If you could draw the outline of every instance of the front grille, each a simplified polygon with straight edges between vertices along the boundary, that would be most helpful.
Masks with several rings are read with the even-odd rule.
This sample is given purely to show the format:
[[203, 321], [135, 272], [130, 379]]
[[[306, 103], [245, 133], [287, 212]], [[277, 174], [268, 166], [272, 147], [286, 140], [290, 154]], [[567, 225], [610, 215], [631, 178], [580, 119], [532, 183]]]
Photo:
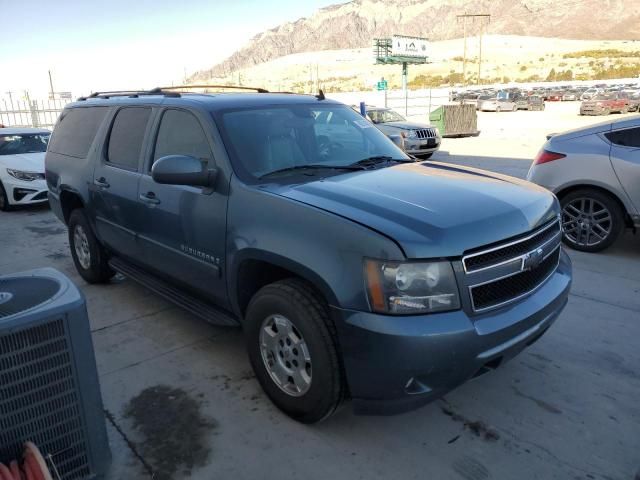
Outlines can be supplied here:
[[45, 455], [51, 454], [59, 472], [62, 480], [78, 480], [88, 478], [91, 474], [88, 457], [84, 422], [70, 348], [70, 342], [63, 320], [59, 319], [41, 325], [0, 336], [0, 461], [5, 462], [21, 458], [24, 442], [33, 441]]
[[475, 311], [479, 311], [495, 307], [516, 300], [533, 291], [543, 283], [555, 270], [559, 262], [560, 250], [558, 246], [547, 258], [542, 261], [538, 267], [532, 270], [523, 271], [514, 275], [489, 283], [477, 286], [471, 288], [471, 294], [473, 307]]
[[491, 267], [512, 260], [529, 252], [545, 244], [556, 237], [560, 237], [560, 223], [555, 220], [551, 223], [546, 225], [534, 233], [500, 246], [489, 249], [485, 249], [477, 253], [472, 253], [464, 257], [463, 263], [466, 272], [470, 273]]
[[417, 138], [421, 139], [428, 138], [433, 138], [437, 137], [437, 133], [435, 128], [426, 128], [428, 129], [424, 129], [416, 130], [416, 134]]

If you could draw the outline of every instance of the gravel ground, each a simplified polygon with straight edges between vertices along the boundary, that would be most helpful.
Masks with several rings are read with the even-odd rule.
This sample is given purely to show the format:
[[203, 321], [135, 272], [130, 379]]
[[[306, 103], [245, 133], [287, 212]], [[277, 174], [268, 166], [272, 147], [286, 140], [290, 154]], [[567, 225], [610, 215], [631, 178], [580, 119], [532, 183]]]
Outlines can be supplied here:
[[[114, 460], [108, 480], [148, 478], [239, 479], [468, 479], [574, 479], [633, 480], [640, 467], [640, 348], [640, 239], [627, 232], [609, 251], [594, 255], [571, 252], [576, 279], [567, 309], [544, 337], [514, 360], [417, 411], [394, 417], [353, 417], [348, 404], [337, 415], [320, 425], [308, 427], [291, 421], [272, 406], [252, 376], [240, 331], [211, 327], [123, 277], [103, 286], [86, 285], [76, 274], [68, 251], [66, 231], [45, 206], [0, 214], [0, 274], [47, 266], [66, 272], [80, 287], [87, 299]], [[446, 139], [435, 159], [477, 166], [523, 177], [545, 134], [589, 123], [595, 119], [576, 116], [577, 104], [551, 104], [546, 112], [484, 113], [479, 116], [480, 138]]]

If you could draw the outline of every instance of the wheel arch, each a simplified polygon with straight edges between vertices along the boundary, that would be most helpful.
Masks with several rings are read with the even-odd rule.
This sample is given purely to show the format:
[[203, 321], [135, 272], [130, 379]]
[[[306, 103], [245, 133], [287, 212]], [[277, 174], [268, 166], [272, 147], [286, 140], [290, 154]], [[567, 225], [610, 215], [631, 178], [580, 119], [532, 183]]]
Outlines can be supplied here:
[[338, 305], [337, 297], [327, 282], [319, 275], [308, 267], [277, 254], [255, 249], [248, 249], [237, 253], [235, 256], [228, 280], [229, 298], [234, 309], [241, 319], [243, 318], [247, 307], [251, 299], [259, 289], [268, 284], [286, 278], [298, 278], [313, 286], [329, 305]]
[[72, 211], [78, 208], [84, 208], [85, 204], [83, 199], [81, 195], [76, 191], [70, 188], [64, 188], [64, 187], [60, 189], [59, 199], [65, 224], [68, 225], [69, 219]]

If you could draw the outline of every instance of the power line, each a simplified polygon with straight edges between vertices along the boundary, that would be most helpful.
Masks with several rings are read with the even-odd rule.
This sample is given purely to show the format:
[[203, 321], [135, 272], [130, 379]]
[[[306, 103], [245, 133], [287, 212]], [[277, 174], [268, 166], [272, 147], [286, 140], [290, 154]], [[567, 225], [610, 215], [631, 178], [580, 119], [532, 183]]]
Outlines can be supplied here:
[[463, 85], [466, 85], [466, 74], [467, 52], [467, 36], [466, 23], [468, 18], [471, 18], [474, 23], [476, 19], [480, 19], [479, 46], [478, 83], [480, 85], [482, 58], [482, 42], [483, 28], [485, 24], [490, 22], [491, 14], [485, 13], [471, 14], [465, 13], [457, 16], [458, 22], [461, 18], [463, 22], [464, 48], [463, 61]]

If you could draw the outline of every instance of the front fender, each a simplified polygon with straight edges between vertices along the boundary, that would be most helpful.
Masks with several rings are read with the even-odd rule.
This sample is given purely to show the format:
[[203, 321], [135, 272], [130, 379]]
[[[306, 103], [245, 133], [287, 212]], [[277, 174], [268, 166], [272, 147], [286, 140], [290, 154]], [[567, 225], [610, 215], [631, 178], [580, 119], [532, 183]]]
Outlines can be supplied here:
[[259, 188], [245, 185], [234, 177], [228, 206], [226, 251], [227, 285], [232, 303], [237, 303], [236, 279], [239, 267], [245, 259], [264, 260], [291, 271], [313, 283], [325, 295], [326, 299], [332, 306], [364, 311], [369, 309], [363, 280], [363, 257], [391, 260], [401, 260], [405, 258], [398, 245], [388, 238], [364, 226], [340, 216]]

